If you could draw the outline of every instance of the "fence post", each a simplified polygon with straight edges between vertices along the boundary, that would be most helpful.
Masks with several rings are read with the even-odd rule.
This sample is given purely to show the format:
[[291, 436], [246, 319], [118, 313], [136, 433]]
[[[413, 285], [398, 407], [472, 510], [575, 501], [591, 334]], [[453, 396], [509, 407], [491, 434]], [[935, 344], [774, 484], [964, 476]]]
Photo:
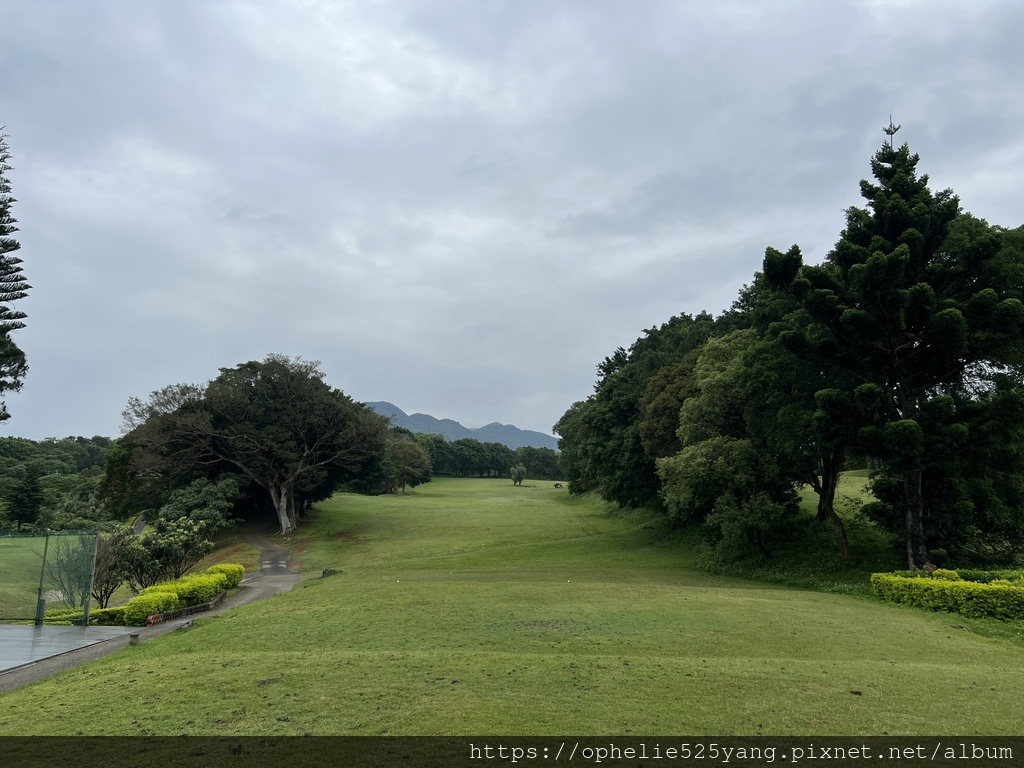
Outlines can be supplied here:
[[89, 620], [91, 601], [91, 590], [95, 577], [95, 567], [98, 550], [99, 540], [99, 531], [97, 530], [93, 536], [93, 545], [92, 562], [90, 572], [89, 583], [85, 593], [84, 599], [83, 626], [89, 627]]
[[44, 542], [44, 550], [42, 560], [37, 600], [36, 613], [34, 622], [35, 626], [42, 626], [44, 622], [45, 610], [45, 601], [43, 597], [43, 591], [46, 562], [49, 540], [49, 531], [47, 531]]

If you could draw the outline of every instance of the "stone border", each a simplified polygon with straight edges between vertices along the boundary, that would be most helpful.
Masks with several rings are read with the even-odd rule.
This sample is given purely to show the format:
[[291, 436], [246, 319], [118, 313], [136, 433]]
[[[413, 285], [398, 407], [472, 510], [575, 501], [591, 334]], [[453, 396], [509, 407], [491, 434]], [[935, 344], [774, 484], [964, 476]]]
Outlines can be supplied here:
[[227, 596], [227, 591], [222, 591], [210, 602], [193, 606], [189, 606], [164, 613], [149, 615], [146, 620], [146, 627], [151, 627], [164, 622], [184, 617], [216, 608]]

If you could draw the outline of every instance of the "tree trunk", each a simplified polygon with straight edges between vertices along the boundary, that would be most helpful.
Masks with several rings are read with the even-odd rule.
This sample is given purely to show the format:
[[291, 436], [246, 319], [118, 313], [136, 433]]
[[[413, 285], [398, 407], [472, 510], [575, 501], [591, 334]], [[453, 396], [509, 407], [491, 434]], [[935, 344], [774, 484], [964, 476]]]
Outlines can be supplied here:
[[929, 558], [923, 530], [923, 504], [922, 485], [923, 469], [917, 468], [904, 475], [904, 491], [906, 542], [909, 570], [915, 570], [921, 568]]
[[820, 486], [817, 490], [819, 497], [817, 519], [821, 521], [829, 520], [835, 529], [838, 540], [840, 555], [844, 560], [848, 560], [850, 556], [849, 543], [843, 520], [835, 513], [834, 504], [840, 475], [841, 457], [833, 453], [827, 460], [823, 462]]
[[285, 494], [287, 502], [287, 512], [289, 521], [291, 526], [290, 530], [296, 530], [298, 526], [298, 517], [297, 506], [295, 501], [294, 484], [288, 483]]
[[[924, 503], [922, 490], [923, 478], [923, 470], [920, 454], [911, 461], [904, 462], [903, 466], [911, 466], [903, 472], [905, 533], [909, 570], [920, 569], [928, 559], [928, 552], [924, 537], [923, 522], [923, 513]], [[918, 394], [902, 383], [898, 390], [898, 409], [903, 419], [917, 419], [919, 410]]]
[[272, 486], [268, 488], [274, 507], [277, 514], [280, 527], [279, 533], [282, 535], [290, 534], [295, 528], [288, 506], [290, 495], [288, 489]]

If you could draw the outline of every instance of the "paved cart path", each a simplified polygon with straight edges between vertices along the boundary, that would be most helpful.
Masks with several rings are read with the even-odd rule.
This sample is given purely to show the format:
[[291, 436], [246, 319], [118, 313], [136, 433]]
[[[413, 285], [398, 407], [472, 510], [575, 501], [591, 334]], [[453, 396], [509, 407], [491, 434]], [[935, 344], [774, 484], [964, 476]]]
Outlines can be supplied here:
[[212, 616], [254, 601], [291, 590], [302, 576], [287, 567], [287, 551], [276, 543], [261, 527], [248, 524], [241, 531], [247, 542], [261, 552], [261, 571], [245, 575], [239, 590], [224, 600], [218, 608], [188, 617], [165, 622], [149, 628], [93, 627], [37, 627], [18, 625], [0, 625], [0, 693], [4, 692], [52, 675], [82, 663], [106, 656], [129, 646], [131, 633], [138, 633], [140, 641], [146, 641], [192, 623], [193, 619]]

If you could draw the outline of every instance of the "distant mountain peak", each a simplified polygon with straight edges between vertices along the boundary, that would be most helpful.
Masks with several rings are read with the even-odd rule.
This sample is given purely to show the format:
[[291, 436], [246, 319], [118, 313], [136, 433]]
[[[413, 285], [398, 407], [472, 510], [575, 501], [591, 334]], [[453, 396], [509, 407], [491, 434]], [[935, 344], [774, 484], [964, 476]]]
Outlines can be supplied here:
[[393, 404], [385, 401], [367, 402], [368, 407], [380, 415], [390, 418], [393, 426], [403, 427], [415, 433], [440, 434], [450, 441], [466, 438], [473, 438], [484, 443], [492, 442], [503, 444], [512, 449], [527, 446], [557, 450], [557, 439], [550, 435], [530, 430], [523, 430], [513, 425], [500, 423], [496, 421], [476, 429], [468, 428], [451, 419], [439, 419], [428, 414], [416, 413], [408, 414]]

